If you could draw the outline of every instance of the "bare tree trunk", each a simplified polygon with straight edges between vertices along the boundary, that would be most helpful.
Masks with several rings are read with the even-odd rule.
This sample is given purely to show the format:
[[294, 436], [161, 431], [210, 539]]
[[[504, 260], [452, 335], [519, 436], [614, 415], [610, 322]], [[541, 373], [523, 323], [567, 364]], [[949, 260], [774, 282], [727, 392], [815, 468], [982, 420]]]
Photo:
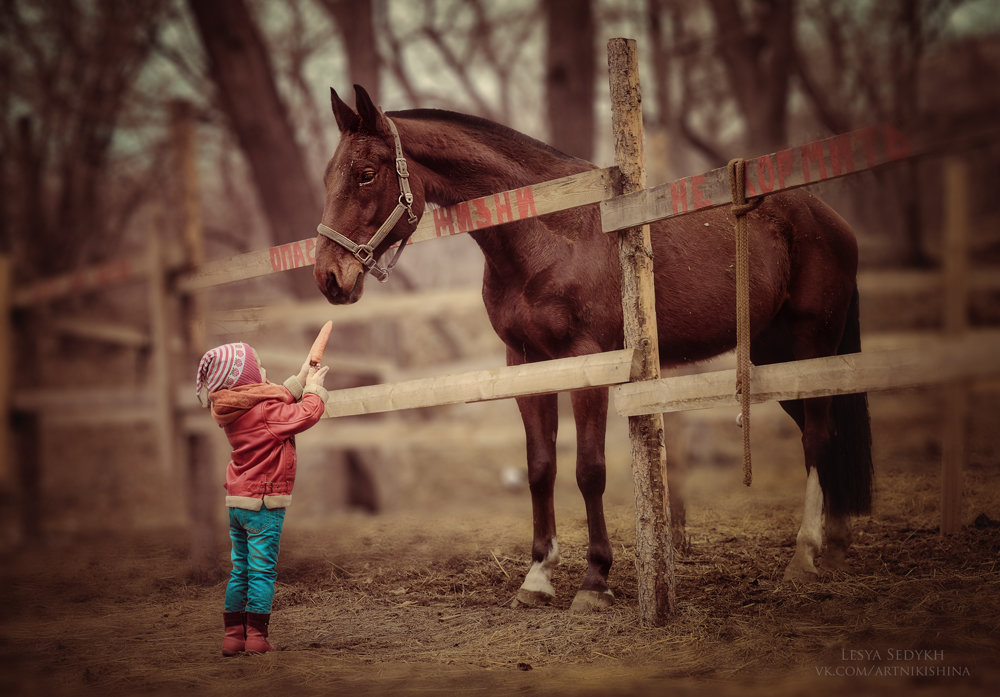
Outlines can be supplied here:
[[15, 247], [19, 283], [39, 275], [54, 275], [105, 255], [119, 240], [118, 229], [107, 221], [124, 186], [114, 167], [112, 139], [149, 52], [162, 17], [162, 2], [133, 3], [111, 0], [86, 9], [79, 3], [37, 3], [9, 0], [0, 5], [0, 21], [6, 41], [0, 51], [0, 103], [9, 106], [16, 103], [25, 115], [0, 122], [0, 143], [9, 180], [5, 189], [10, 244]]
[[653, 66], [651, 79], [654, 86], [654, 102], [656, 106], [655, 122], [660, 128], [669, 129], [673, 117], [670, 99], [670, 68], [671, 54], [667, 47], [668, 39], [665, 37], [663, 15], [665, 8], [664, 0], [646, 0], [645, 13], [649, 33]]
[[[275, 244], [297, 241], [313, 234], [322, 209], [322, 201], [318, 191], [320, 175], [310, 176], [304, 157], [295, 138], [293, 127], [285, 106], [278, 92], [268, 50], [244, 0], [189, 0], [188, 5], [196, 21], [200, 35], [209, 59], [210, 73], [218, 91], [219, 102], [249, 163], [259, 198], [270, 225]], [[311, 278], [297, 273], [293, 285], [298, 295], [312, 292]]]
[[[898, 124], [906, 123], [920, 108], [918, 90], [920, 61], [924, 51], [924, 35], [923, 20], [915, 3], [902, 2], [899, 6], [897, 24], [902, 34], [893, 47], [893, 64], [898, 72], [894, 77], [896, 93], [891, 116], [892, 122]], [[928, 267], [933, 264], [924, 246], [924, 228], [919, 197], [916, 192], [920, 190], [919, 164], [912, 160], [905, 163], [898, 169], [894, 182], [900, 204], [900, 212], [906, 258], [904, 262], [907, 266]]]
[[595, 44], [595, 26], [592, 0], [543, 0], [548, 35], [545, 80], [550, 144], [565, 153], [588, 160], [593, 160], [595, 132], [594, 102], [596, 69]]
[[793, 30], [794, 0], [763, 0], [754, 3], [749, 17], [744, 15], [737, 0], [711, 0], [710, 4], [717, 28], [718, 51], [725, 66], [735, 99], [745, 119], [747, 130], [745, 145], [752, 154], [764, 154], [786, 144], [789, 82], [794, 58]]
[[375, 102], [379, 105], [380, 93], [380, 62], [378, 53], [374, 48], [376, 44], [374, 25], [372, 0], [322, 0], [322, 5], [333, 19], [337, 29], [343, 40], [348, 63], [349, 78], [352, 84], [362, 85]]

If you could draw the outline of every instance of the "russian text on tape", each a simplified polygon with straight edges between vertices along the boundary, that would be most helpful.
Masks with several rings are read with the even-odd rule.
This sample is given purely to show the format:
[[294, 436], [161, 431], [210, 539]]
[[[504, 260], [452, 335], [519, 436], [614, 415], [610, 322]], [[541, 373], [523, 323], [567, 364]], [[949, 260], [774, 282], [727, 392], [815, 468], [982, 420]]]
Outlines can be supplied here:
[[[746, 197], [750, 198], [836, 178], [904, 159], [914, 154], [907, 136], [891, 126], [882, 125], [858, 130], [746, 160]], [[730, 204], [731, 198], [727, 168], [723, 167], [645, 190], [601, 202], [602, 230], [610, 232], [702, 209]]]

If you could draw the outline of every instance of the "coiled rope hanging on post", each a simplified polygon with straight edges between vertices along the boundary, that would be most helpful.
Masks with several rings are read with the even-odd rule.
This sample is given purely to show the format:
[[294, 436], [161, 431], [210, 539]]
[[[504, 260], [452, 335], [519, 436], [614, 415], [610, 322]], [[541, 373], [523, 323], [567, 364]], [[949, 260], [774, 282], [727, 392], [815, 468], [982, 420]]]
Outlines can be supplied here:
[[749, 418], [751, 390], [750, 329], [750, 314], [749, 253], [746, 214], [758, 206], [761, 198], [748, 202], [745, 195], [745, 179], [746, 163], [741, 157], [728, 162], [728, 171], [732, 202], [731, 210], [735, 217], [736, 257], [735, 268], [736, 272], [737, 366], [736, 392], [741, 405], [740, 424], [742, 429], [744, 457], [743, 464], [744, 485], [751, 486], [752, 479]]

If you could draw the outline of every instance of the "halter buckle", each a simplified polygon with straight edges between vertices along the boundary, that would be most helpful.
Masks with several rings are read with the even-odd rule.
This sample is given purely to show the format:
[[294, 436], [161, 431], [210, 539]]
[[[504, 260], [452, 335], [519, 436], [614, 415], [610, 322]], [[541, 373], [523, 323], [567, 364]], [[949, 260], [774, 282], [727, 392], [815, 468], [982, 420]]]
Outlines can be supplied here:
[[367, 267], [371, 264], [373, 264], [374, 256], [374, 251], [372, 247], [366, 243], [362, 245], [358, 245], [354, 251], [354, 255], [361, 263]]

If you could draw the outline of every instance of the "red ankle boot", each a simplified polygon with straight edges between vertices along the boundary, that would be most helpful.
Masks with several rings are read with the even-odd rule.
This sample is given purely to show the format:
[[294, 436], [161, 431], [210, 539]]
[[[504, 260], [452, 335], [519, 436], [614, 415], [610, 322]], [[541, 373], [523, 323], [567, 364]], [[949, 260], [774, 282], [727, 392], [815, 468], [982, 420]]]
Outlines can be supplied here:
[[245, 650], [246, 626], [246, 612], [224, 612], [224, 618], [225, 634], [223, 642], [222, 651], [223, 656], [231, 657], [237, 655]]
[[253, 654], [265, 653], [275, 649], [267, 640], [270, 613], [253, 613], [247, 612], [247, 623], [246, 642], [245, 647], [247, 652]]

